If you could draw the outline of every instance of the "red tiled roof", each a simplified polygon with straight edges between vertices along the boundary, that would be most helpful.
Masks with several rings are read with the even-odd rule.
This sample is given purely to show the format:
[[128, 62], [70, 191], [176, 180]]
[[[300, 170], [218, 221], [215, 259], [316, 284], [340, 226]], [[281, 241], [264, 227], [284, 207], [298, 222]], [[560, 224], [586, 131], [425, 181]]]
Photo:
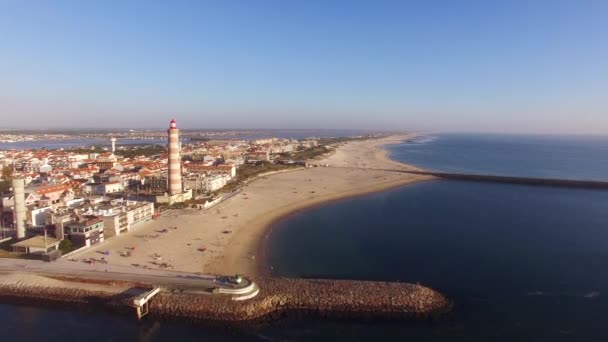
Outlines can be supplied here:
[[63, 184], [59, 185], [55, 185], [43, 187], [36, 189], [35, 192], [39, 195], [44, 195], [57, 192], [62, 192], [70, 189], [70, 186]]

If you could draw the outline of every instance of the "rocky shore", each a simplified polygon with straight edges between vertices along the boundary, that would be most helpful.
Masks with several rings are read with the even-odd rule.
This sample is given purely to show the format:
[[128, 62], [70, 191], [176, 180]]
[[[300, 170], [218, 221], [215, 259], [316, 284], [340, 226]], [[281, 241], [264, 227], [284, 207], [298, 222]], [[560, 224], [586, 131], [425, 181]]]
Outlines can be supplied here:
[[[195, 322], [218, 323], [244, 323], [272, 319], [293, 313], [322, 317], [345, 318], [366, 318], [370, 319], [428, 317], [447, 312], [451, 307], [450, 301], [440, 293], [421, 285], [387, 282], [307, 279], [261, 278], [255, 280], [261, 290], [257, 297], [246, 301], [234, 301], [229, 296], [206, 294], [191, 294], [178, 291], [163, 291], [149, 302], [149, 315], [154, 318]], [[98, 310], [102, 309], [134, 314], [134, 309], [131, 305], [132, 299], [144, 290], [145, 284], [128, 284], [124, 283], [105, 283], [105, 290], [98, 290], [53, 286], [41, 286], [21, 284], [0, 284], [0, 298], [4, 302], [27, 304], [65, 305]]]

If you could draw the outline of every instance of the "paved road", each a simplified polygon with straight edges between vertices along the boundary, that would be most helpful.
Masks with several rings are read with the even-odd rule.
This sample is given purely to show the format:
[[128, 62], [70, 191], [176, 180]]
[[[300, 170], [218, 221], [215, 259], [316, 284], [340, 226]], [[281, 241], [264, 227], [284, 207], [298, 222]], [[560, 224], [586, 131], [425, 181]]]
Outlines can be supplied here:
[[61, 260], [51, 263], [33, 260], [27, 260], [0, 258], [0, 273], [9, 273], [13, 272], [28, 273], [39, 275], [73, 276], [92, 279], [129, 281], [147, 283], [153, 285], [158, 285], [169, 288], [185, 288], [191, 290], [208, 290], [219, 286], [224, 287], [221, 282], [216, 282], [214, 275], [206, 275], [165, 270], [157, 270], [139, 269], [124, 266], [103, 264], [98, 263], [94, 265], [78, 262], [74, 262], [66, 260]]

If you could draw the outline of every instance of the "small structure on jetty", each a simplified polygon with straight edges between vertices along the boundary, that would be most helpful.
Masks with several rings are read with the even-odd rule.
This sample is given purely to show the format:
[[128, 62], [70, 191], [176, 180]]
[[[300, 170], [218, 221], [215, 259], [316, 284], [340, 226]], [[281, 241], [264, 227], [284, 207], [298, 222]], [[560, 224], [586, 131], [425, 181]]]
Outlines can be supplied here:
[[140, 320], [149, 312], [149, 307], [148, 303], [154, 296], [160, 292], [161, 288], [160, 287], [156, 287], [151, 290], [140, 295], [133, 299], [133, 305], [136, 309], [137, 318]]

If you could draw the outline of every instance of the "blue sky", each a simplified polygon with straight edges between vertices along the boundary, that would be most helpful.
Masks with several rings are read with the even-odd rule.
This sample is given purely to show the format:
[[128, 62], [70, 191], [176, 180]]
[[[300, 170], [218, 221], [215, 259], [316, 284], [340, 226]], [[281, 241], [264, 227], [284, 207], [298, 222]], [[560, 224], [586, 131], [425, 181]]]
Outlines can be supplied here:
[[608, 1], [430, 1], [177, 1], [11, 1], [0, 1], [0, 111], [4, 127], [163, 127], [173, 115], [183, 128], [356, 128], [539, 133], [608, 134]]

